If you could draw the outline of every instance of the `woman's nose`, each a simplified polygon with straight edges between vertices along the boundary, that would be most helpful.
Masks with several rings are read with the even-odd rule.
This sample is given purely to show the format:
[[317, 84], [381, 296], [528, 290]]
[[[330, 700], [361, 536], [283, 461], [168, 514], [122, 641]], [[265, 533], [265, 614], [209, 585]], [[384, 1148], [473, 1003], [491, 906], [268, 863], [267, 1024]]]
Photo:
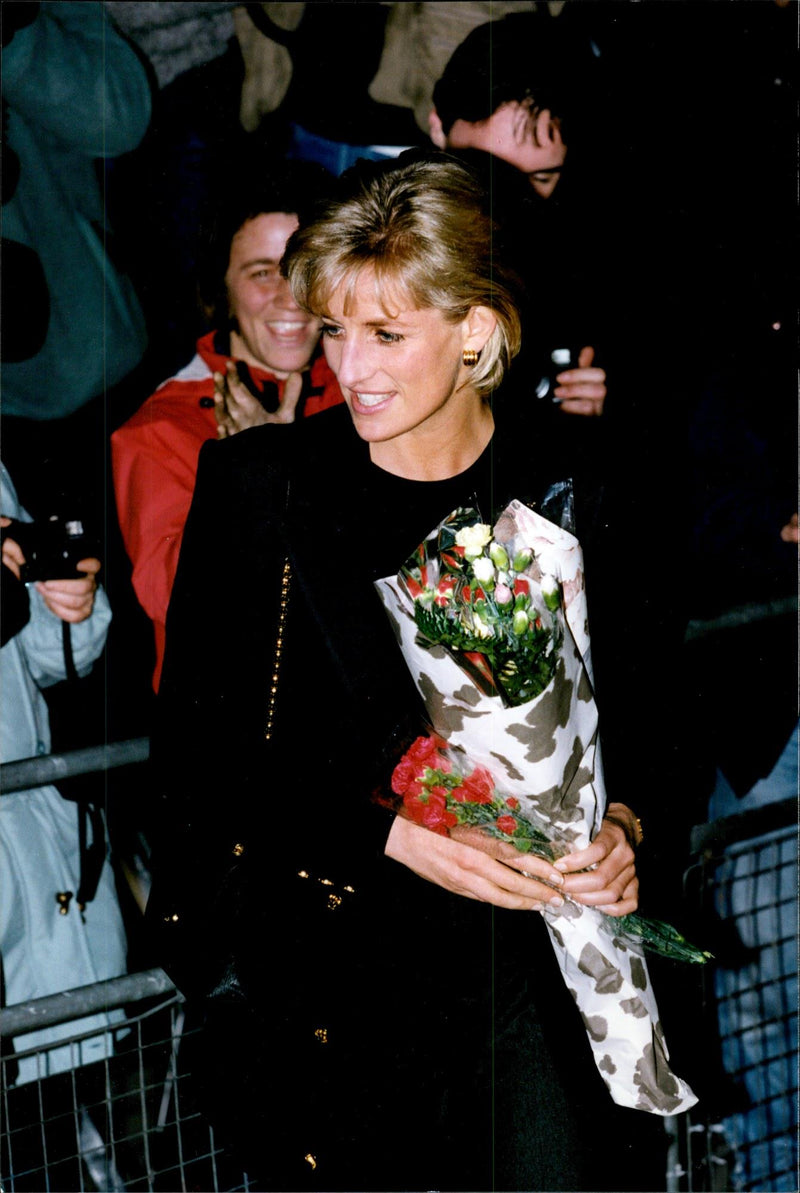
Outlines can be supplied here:
[[296, 311], [301, 310], [294, 298], [289, 284], [286, 278], [281, 277], [278, 281], [277, 287], [277, 291], [274, 296], [273, 301], [276, 305], [286, 310]]
[[346, 388], [356, 390], [363, 386], [373, 372], [368, 350], [354, 339], [328, 339], [327, 343], [329, 362], [339, 381]]

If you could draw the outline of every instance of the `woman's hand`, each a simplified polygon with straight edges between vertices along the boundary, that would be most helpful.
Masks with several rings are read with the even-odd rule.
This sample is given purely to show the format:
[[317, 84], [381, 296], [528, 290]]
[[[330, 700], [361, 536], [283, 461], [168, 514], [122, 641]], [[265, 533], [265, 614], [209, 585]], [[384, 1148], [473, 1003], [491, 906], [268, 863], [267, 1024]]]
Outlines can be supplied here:
[[594, 347], [586, 346], [580, 350], [578, 368], [566, 370], [558, 374], [556, 378], [558, 385], [553, 391], [554, 398], [559, 400], [562, 410], [568, 413], [581, 415], [598, 416], [602, 414], [605, 399], [607, 394], [605, 369], [591, 366], [594, 359]]
[[623, 916], [634, 912], [638, 906], [638, 880], [635, 870], [635, 856], [629, 837], [617, 821], [621, 820], [635, 824], [635, 818], [630, 809], [621, 804], [610, 804], [608, 810], [615, 820], [604, 820], [596, 837], [586, 849], [567, 855], [554, 864], [564, 873], [563, 892], [577, 903], [594, 906], [609, 916]]
[[97, 585], [96, 576], [102, 566], [97, 558], [87, 558], [76, 564], [76, 570], [86, 573], [85, 579], [63, 580], [51, 580], [37, 582], [36, 587], [50, 611], [57, 617], [63, 621], [76, 624], [86, 620], [92, 613]]
[[217, 426], [217, 438], [223, 439], [255, 426], [271, 423], [286, 424], [294, 421], [296, 409], [302, 387], [302, 377], [300, 373], [290, 373], [285, 382], [282, 401], [276, 413], [269, 413], [238, 377], [234, 361], [228, 361], [225, 375], [214, 372], [215, 393], [214, 397]]
[[423, 878], [459, 895], [509, 909], [541, 911], [547, 905], [560, 906], [564, 903], [560, 895], [540, 879], [544, 879], [560, 888], [564, 878], [549, 862], [515, 852], [515, 868], [501, 862], [482, 850], [433, 832], [398, 815], [388, 837], [385, 851], [387, 856], [405, 865]]

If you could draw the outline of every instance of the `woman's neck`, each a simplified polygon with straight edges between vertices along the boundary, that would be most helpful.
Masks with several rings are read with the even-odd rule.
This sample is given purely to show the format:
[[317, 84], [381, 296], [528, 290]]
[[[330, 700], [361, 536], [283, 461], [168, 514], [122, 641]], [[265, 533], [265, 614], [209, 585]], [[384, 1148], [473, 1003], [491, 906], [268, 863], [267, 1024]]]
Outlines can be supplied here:
[[414, 433], [383, 441], [371, 442], [369, 446], [370, 458], [376, 466], [387, 472], [406, 479], [424, 481], [445, 480], [463, 473], [477, 461], [490, 441], [494, 431], [494, 420], [489, 402], [481, 401], [477, 411], [470, 419], [445, 430], [421, 427]]

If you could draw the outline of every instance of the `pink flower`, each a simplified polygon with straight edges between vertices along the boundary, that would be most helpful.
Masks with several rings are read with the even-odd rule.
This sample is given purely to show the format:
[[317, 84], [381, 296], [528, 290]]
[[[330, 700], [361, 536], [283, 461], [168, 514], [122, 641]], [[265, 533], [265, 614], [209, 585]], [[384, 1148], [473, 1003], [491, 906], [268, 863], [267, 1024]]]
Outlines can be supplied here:
[[498, 584], [495, 589], [494, 596], [496, 603], [500, 605], [506, 605], [512, 600], [513, 594], [510, 588], [504, 584]]

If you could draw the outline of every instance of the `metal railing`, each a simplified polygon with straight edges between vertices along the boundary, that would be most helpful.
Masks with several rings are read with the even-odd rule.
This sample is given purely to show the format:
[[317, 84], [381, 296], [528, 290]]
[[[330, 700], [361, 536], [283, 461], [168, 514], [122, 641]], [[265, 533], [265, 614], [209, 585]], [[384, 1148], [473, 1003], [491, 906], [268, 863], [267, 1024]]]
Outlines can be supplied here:
[[143, 763], [149, 759], [150, 747], [149, 738], [141, 737], [133, 739], [93, 746], [61, 753], [32, 757], [2, 764], [0, 768], [0, 794], [9, 794], [58, 782], [75, 776], [106, 771]]
[[[247, 1178], [218, 1144], [200, 1105], [192, 1057], [200, 1029], [189, 1022], [181, 995], [160, 968], [5, 1008], [0, 1014], [3, 1115], [0, 1136], [0, 1176], [3, 1192], [90, 1190], [113, 1193], [129, 1189], [166, 1193], [188, 1190], [228, 1193], [251, 1189]], [[122, 1015], [110, 1029], [76, 1033], [66, 1040], [76, 1046], [92, 1035], [106, 1038], [105, 1059], [53, 1074], [48, 1073], [48, 1053], [66, 1039], [26, 1047], [26, 1036], [41, 1029], [78, 1021], [88, 1013], [103, 1011]], [[34, 1059], [36, 1078], [17, 1083], [18, 1066]]]

